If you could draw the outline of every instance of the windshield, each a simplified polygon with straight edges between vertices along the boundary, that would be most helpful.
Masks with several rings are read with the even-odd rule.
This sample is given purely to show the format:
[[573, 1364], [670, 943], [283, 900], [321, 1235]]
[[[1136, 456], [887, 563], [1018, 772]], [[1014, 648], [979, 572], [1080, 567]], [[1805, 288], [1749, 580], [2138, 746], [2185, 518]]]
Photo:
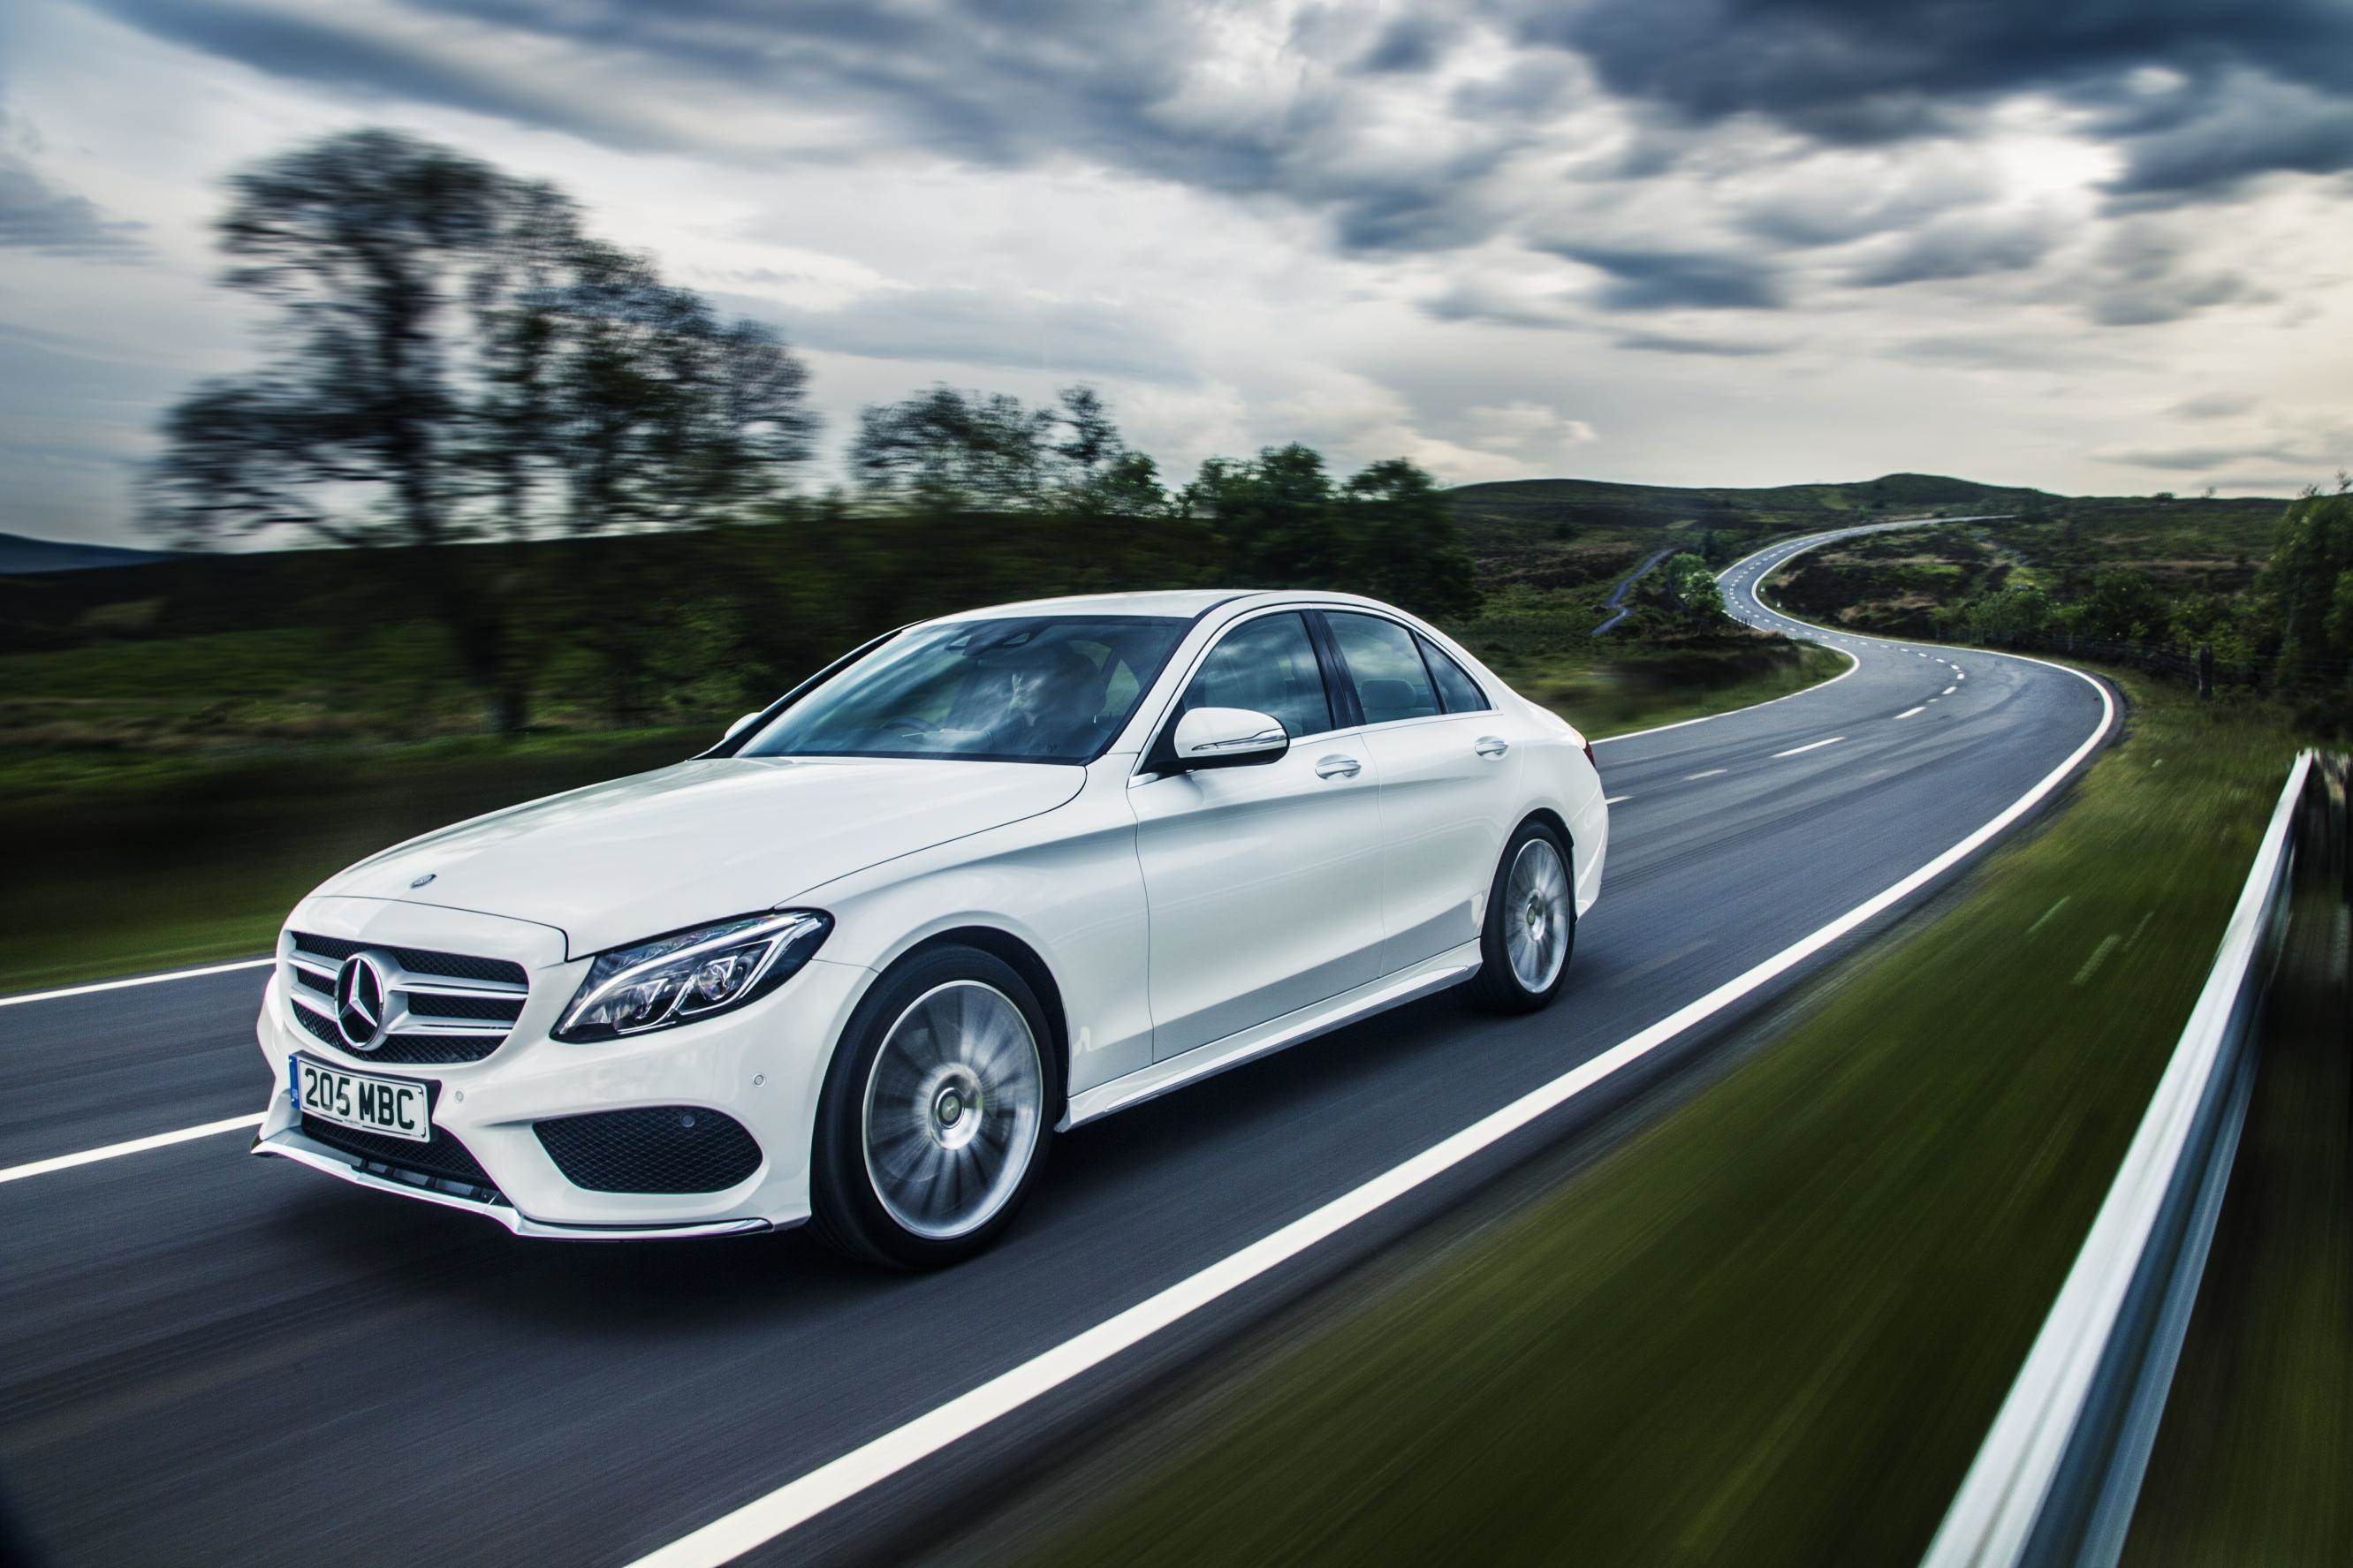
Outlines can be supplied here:
[[1134, 616], [1035, 616], [931, 625], [891, 640], [785, 710], [736, 753], [744, 756], [955, 757], [979, 760], [1079, 763], [1093, 760], [1115, 738], [1190, 623], [1178, 618]]

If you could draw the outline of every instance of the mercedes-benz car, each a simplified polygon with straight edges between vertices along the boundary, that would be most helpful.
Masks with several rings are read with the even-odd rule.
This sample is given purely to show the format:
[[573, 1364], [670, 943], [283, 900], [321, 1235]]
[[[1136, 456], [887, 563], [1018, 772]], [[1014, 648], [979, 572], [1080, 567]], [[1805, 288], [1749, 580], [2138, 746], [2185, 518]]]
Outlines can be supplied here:
[[1609, 816], [1589, 746], [1567, 722], [1521, 697], [1434, 626], [1385, 605], [1341, 594], [1183, 592], [1043, 600], [907, 626], [846, 655], [681, 763], [491, 814], [406, 842], [344, 869], [296, 906], [283, 929], [257, 1027], [276, 1086], [252, 1148], [371, 1188], [485, 1215], [522, 1236], [606, 1239], [703, 1237], [812, 1224], [827, 1241], [858, 1257], [912, 1268], [956, 1261], [1000, 1236], [1036, 1182], [1055, 1134], [1416, 997], [1459, 984], [1489, 1009], [1532, 1011], [1556, 997], [1604, 867]]

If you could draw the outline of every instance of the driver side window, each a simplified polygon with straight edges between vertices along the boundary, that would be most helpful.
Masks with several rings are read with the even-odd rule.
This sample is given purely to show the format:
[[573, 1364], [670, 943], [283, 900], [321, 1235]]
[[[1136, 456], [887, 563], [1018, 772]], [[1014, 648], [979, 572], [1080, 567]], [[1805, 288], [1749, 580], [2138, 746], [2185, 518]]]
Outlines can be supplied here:
[[1186, 691], [1178, 714], [1205, 707], [1235, 708], [1264, 712], [1279, 721], [1292, 739], [1328, 731], [1335, 726], [1314, 647], [1303, 618], [1298, 613], [1279, 613], [1254, 619], [1231, 631], [1212, 649]]

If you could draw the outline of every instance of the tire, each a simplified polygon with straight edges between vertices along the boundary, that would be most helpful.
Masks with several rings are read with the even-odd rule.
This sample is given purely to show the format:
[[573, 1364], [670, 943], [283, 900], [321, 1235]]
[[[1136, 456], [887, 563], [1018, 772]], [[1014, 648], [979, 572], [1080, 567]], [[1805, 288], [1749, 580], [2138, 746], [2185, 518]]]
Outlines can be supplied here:
[[1060, 1077], [1052, 1031], [1030, 986], [1004, 961], [970, 946], [943, 945], [916, 952], [882, 975], [856, 1009], [828, 1071], [818, 1110], [812, 1161], [812, 1227], [827, 1245], [857, 1258], [910, 1270], [944, 1268], [984, 1251], [1010, 1226], [1043, 1165], [1060, 1108]]
[[[1542, 821], [1525, 821], [1505, 844], [1492, 883], [1481, 938], [1482, 966], [1463, 990], [1472, 1004], [1486, 1011], [1511, 1014], [1533, 1013], [1547, 1005], [1561, 989], [1574, 949], [1576, 921], [1570, 851], [1558, 833]], [[1522, 881], [1514, 894], [1514, 874], [1534, 879]]]

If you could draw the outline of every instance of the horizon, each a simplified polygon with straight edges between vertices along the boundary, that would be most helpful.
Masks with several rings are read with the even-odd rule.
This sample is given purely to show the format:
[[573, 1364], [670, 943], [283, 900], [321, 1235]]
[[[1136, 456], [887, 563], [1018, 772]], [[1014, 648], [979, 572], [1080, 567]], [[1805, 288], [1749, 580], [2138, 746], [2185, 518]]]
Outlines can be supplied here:
[[2353, 461], [2353, 426], [2336, 405], [2353, 289], [2344, 268], [2353, 92], [2323, 67], [2353, 42], [2353, 14], [2308, 4], [2171, 14], [2106, 29], [2043, 5], [1993, 4], [1903, 25], [1801, 5], [1598, 0], [1578, 7], [1155, 7], [1117, 18], [1045, 0], [1013, 20], [954, 5], [733, 17], [366, 0], [327, 17], [274, 5], [39, 0], [0, 21], [11, 67], [0, 79], [0, 358], [10, 532], [139, 547], [132, 485], [164, 410], [198, 381], [254, 363], [259, 306], [219, 287], [211, 232], [231, 174], [318, 137], [372, 124], [433, 140], [576, 195], [596, 235], [655, 259], [723, 311], [773, 324], [807, 362], [823, 431], [805, 490], [834, 479], [859, 408], [941, 383], [1040, 399], [1071, 382], [1098, 386], [1133, 441], [1181, 483], [1202, 458], [1303, 441], [1344, 468], [1401, 455], [1450, 486], [1554, 477], [1673, 488], [1712, 472], [1770, 489], [1828, 473], [1988, 473], [2054, 494], [2293, 494]]

